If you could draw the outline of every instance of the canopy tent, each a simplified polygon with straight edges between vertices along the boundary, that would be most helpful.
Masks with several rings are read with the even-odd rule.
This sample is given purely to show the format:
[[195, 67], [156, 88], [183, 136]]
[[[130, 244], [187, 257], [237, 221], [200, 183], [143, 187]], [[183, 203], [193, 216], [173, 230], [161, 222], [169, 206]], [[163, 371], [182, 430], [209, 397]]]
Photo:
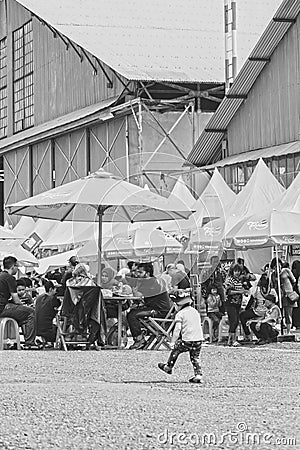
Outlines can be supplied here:
[[175, 200], [179, 199], [185, 203], [188, 207], [192, 209], [192, 208], [195, 203], [195, 199], [191, 192], [186, 185], [181, 175], [180, 175], [175, 184], [173, 188], [169, 197], [170, 200]]
[[[190, 250], [194, 251], [198, 245], [199, 249], [204, 243], [207, 247], [211, 241], [217, 249], [217, 239], [226, 241], [218, 244], [224, 248], [230, 244], [235, 235], [235, 225], [249, 215], [261, 210], [268, 209], [282, 198], [285, 192], [284, 188], [277, 180], [263, 161], [259, 160], [248, 182], [232, 201], [225, 218], [213, 220], [209, 228], [198, 228], [192, 231], [192, 241], [190, 246]], [[259, 249], [250, 248], [246, 253], [241, 248], [239, 256], [244, 258], [246, 263], [252, 271], [260, 271], [261, 263], [264, 260], [269, 260], [271, 253], [269, 246], [263, 250], [260, 245]]]
[[76, 251], [72, 250], [70, 251], [61, 253], [53, 255], [49, 257], [39, 259], [38, 262], [38, 267], [35, 269], [37, 273], [42, 274], [44, 274], [50, 271], [54, 270], [58, 268], [63, 267], [68, 265], [68, 261], [72, 256], [76, 256]]
[[257, 164], [248, 182], [237, 195], [229, 210], [225, 233], [227, 235], [229, 230], [241, 219], [265, 208], [269, 208], [272, 203], [279, 200], [285, 191], [285, 188], [281, 185], [261, 158]]
[[196, 210], [189, 219], [190, 224], [201, 226], [203, 222], [203, 219], [211, 220], [215, 218], [225, 218], [229, 206], [236, 200], [236, 195], [229, 187], [217, 169], [216, 168], [208, 184], [198, 199], [194, 204], [192, 208]]
[[280, 210], [294, 212], [300, 212], [300, 173], [298, 173], [298, 174], [290, 185], [289, 187], [278, 201], [274, 204], [274, 208]]
[[100, 280], [101, 274], [102, 230], [102, 222], [115, 222], [154, 221], [173, 219], [187, 219], [192, 212], [188, 207], [178, 200], [176, 204], [158, 195], [127, 182], [99, 168], [98, 171], [88, 176], [55, 188], [7, 207], [9, 213], [14, 214], [64, 221], [94, 222], [98, 221], [99, 228], [98, 239], [98, 280]]

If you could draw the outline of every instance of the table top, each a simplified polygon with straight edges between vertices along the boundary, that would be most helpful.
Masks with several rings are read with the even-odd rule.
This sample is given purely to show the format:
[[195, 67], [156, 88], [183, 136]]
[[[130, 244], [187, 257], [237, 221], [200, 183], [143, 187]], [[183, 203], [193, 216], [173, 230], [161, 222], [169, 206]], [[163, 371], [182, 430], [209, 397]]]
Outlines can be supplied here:
[[134, 300], [134, 301], [138, 300], [142, 301], [143, 299], [144, 298], [135, 296], [127, 295], [121, 295], [105, 296], [105, 295], [103, 296], [104, 300], [113, 300], [117, 301], [124, 300]]

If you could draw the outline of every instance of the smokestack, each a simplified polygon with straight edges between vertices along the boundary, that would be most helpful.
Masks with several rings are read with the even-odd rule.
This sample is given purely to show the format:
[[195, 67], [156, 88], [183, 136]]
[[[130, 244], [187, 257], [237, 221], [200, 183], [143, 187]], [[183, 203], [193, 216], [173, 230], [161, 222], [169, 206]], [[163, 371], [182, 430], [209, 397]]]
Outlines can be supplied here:
[[225, 34], [225, 73], [226, 91], [228, 91], [237, 73], [237, 0], [224, 0], [224, 12]]

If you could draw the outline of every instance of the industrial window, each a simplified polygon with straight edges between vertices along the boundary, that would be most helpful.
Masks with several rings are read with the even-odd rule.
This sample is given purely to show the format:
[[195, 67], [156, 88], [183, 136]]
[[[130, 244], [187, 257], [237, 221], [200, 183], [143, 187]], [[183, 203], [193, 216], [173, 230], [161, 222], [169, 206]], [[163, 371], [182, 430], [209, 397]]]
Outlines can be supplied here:
[[34, 105], [33, 82], [33, 44], [32, 21], [30, 21], [13, 33], [13, 76], [14, 98], [14, 133], [28, 128], [34, 125]]
[[0, 41], [0, 139], [7, 136], [7, 39], [5, 38]]

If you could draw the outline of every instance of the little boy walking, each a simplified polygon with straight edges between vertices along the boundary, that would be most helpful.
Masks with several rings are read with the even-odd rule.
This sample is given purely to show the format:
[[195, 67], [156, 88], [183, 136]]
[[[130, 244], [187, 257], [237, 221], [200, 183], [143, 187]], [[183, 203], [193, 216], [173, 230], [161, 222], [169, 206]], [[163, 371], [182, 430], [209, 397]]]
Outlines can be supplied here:
[[161, 370], [168, 374], [172, 374], [172, 370], [180, 354], [188, 351], [190, 355], [190, 359], [194, 369], [194, 376], [188, 381], [192, 383], [203, 383], [200, 361], [200, 354], [202, 342], [204, 340], [203, 335], [200, 316], [196, 309], [191, 306], [192, 301], [190, 296], [184, 297], [177, 296], [174, 300], [179, 309], [175, 317], [175, 326], [170, 345], [172, 349], [167, 364], [159, 363], [158, 366]]

